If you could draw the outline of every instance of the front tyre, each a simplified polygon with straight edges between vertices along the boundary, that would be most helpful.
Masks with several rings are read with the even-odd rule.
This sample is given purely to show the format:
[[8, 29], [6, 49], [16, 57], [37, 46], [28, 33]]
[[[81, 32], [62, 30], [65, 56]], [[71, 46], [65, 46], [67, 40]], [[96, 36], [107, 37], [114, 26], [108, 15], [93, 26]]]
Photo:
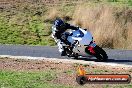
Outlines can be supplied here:
[[97, 45], [94, 47], [95, 54], [94, 55], [97, 59], [97, 61], [102, 62], [109, 60], [108, 59], [108, 57], [106, 53], [102, 48]]

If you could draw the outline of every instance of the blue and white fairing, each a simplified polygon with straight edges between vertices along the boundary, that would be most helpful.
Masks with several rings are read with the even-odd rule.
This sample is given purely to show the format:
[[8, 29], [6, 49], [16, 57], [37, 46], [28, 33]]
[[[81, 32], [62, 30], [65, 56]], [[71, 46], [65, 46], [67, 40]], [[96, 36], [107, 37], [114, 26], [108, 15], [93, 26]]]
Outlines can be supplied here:
[[73, 44], [75, 40], [78, 40], [79, 41], [79, 45], [89, 45], [92, 40], [93, 42], [93, 38], [91, 33], [87, 31], [86, 31], [83, 29], [79, 28], [79, 30], [73, 30], [71, 31], [72, 35], [70, 36], [68, 36], [67, 40]]

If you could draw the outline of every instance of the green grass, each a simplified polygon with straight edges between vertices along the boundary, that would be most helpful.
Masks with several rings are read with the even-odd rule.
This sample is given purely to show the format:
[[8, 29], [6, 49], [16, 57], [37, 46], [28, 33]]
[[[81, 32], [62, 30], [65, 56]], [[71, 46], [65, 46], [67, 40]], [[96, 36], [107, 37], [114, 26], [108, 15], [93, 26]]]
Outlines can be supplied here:
[[55, 43], [51, 37], [50, 38], [51, 32], [51, 23], [44, 23], [46, 13], [47, 9], [44, 5], [38, 4], [40, 5], [35, 5], [38, 3], [31, 4], [26, 2], [22, 4], [20, 4], [16, 2], [16, 3], [13, 4], [15, 8], [11, 8], [5, 9], [0, 11], [0, 43], [3, 44], [20, 44], [25, 45], [23, 44], [32, 45], [55, 45]]
[[66, 73], [68, 75], [74, 74], [74, 71], [72, 70], [67, 70], [62, 73]]
[[130, 84], [126, 84], [125, 86], [125, 84], [113, 85], [113, 86], [106, 84], [106, 86], [105, 84], [103, 88], [132, 88], [132, 85]]
[[21, 72], [5, 71], [0, 71], [0, 88], [73, 88], [71, 87], [65, 86], [57, 84], [50, 83], [50, 81], [51, 81], [56, 78], [56, 74], [52, 71], [40, 72]]
[[[16, 2], [11, 4], [15, 7], [14, 8], [12, 7], [0, 9], [0, 43], [3, 44], [10, 44], [35, 45], [55, 45], [55, 44], [54, 40], [50, 37], [51, 33], [51, 28], [53, 20], [52, 19], [49, 21], [45, 21], [48, 19], [46, 18], [49, 14], [48, 13], [49, 9], [53, 8], [55, 7], [49, 7], [40, 2], [36, 2], [30, 3], [26, 2], [20, 3]], [[91, 5], [100, 4], [105, 4], [107, 1], [107, 4], [113, 4], [117, 6], [119, 5], [127, 7], [132, 6], [132, 0], [95, 0], [91, 0], [87, 2]], [[58, 6], [59, 10], [61, 14], [59, 16], [65, 19], [65, 18], [69, 17], [72, 20], [75, 9], [76, 9], [74, 4], [73, 6], [72, 3], [68, 4], [62, 4], [62, 6]], [[73, 1], [69, 1], [71, 2]], [[68, 21], [70, 21], [69, 19]]]

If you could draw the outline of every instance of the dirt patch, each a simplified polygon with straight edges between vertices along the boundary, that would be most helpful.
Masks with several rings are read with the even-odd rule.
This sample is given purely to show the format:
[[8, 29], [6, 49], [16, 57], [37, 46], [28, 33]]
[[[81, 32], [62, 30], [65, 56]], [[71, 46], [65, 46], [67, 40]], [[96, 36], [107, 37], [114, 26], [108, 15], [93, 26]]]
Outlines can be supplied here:
[[56, 62], [56, 63], [51, 61], [37, 60], [30, 60], [16, 59], [2, 58], [0, 60], [0, 69], [7, 70], [23, 71], [35, 71], [50, 70], [61, 70], [65, 71], [65, 70], [70, 68], [71, 70], [73, 68], [72, 65], [66, 64], [64, 64], [60, 62]]
[[[75, 80], [76, 78], [77, 69], [79, 65], [80, 64], [73, 63], [75, 64], [71, 63], [72, 64], [68, 63], [57, 62], [42, 60], [28, 60], [18, 59], [4, 58], [0, 58], [0, 70], [18, 71], [42, 71], [51, 70], [55, 71], [57, 75], [56, 79], [55, 79], [50, 82], [57, 84], [61, 84], [75, 87], [79, 86], [76, 82]], [[83, 65], [88, 74], [94, 73], [99, 74], [113, 74], [111, 73], [118, 74], [128, 74], [132, 75], [132, 71], [131, 67], [130, 69], [119, 68], [115, 67], [109, 67], [109, 68], [104, 66], [103, 68], [103, 66]], [[95, 84], [87, 84], [89, 85], [85, 85], [82, 87], [92, 88], [90, 87], [96, 88], [98, 85], [98, 88], [101, 88], [105, 85], [101, 84], [102, 85], [98, 84], [94, 85]]]

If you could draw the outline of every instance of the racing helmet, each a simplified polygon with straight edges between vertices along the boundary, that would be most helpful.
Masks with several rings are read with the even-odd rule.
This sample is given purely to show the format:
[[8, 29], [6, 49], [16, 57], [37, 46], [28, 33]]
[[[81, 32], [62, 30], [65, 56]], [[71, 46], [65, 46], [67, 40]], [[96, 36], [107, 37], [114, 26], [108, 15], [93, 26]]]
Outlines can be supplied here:
[[56, 19], [54, 22], [54, 24], [58, 30], [62, 30], [65, 29], [65, 22], [64, 24], [63, 20], [59, 19]]

